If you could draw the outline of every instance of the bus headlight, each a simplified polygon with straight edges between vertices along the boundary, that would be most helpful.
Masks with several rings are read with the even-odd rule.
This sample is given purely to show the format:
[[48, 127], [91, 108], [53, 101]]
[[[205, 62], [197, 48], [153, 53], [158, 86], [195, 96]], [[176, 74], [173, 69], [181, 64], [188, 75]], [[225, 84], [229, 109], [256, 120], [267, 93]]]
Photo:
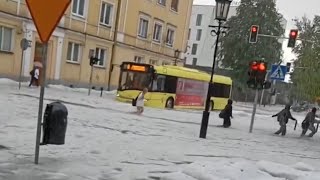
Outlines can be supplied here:
[[120, 96], [118, 92], [116, 96], [119, 97]]

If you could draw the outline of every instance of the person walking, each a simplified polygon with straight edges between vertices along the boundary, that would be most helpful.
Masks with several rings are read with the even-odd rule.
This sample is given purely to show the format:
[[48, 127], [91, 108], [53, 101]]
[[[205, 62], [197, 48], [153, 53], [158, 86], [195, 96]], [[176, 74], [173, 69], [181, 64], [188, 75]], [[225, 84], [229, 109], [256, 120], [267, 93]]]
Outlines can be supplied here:
[[145, 95], [146, 93], [147, 95], [148, 89], [146, 88], [144, 88], [142, 92], [141, 91], [139, 95], [138, 95], [136, 100], [137, 114], [141, 115], [144, 111], [144, 105], [145, 97], [144, 99]]
[[232, 113], [232, 105], [233, 101], [230, 99], [229, 99], [227, 104], [224, 109], [220, 112], [219, 117], [222, 118], [223, 118], [223, 127], [225, 128], [229, 128], [231, 125], [231, 118], [233, 118]]
[[307, 114], [304, 120], [301, 125], [303, 130], [302, 129], [301, 137], [305, 136], [306, 132], [309, 130], [312, 132], [307, 136], [309, 137], [313, 137], [313, 136], [317, 131], [314, 125], [315, 123], [319, 124], [320, 122], [320, 121], [319, 121], [314, 118], [319, 117], [316, 113], [317, 109], [316, 108], [312, 108], [311, 112], [307, 113]]
[[285, 109], [284, 109], [278, 113], [272, 116], [272, 117], [276, 117], [277, 115], [277, 119], [279, 123], [280, 127], [280, 128], [277, 132], [273, 133], [277, 135], [281, 134], [283, 136], [287, 135], [286, 134], [286, 124], [287, 124], [289, 119], [291, 119], [295, 121], [297, 121], [296, 119], [292, 117], [290, 110], [291, 105], [287, 105], [286, 104]]
[[30, 87], [34, 85], [38, 87], [39, 85], [39, 76], [40, 74], [39, 67], [34, 66], [32, 70], [30, 72], [31, 79], [29, 84], [29, 88]]

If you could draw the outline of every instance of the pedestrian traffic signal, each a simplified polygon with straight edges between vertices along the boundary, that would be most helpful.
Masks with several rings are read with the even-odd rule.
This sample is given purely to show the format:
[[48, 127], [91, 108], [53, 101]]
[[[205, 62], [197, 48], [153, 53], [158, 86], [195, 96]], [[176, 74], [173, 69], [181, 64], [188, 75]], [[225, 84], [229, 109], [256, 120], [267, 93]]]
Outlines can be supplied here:
[[253, 89], [256, 88], [256, 75], [258, 68], [258, 63], [256, 61], [252, 61], [251, 63], [250, 61], [250, 67], [248, 72], [249, 78], [247, 82], [248, 87]]
[[262, 89], [264, 88], [264, 84], [266, 80], [265, 78], [267, 73], [267, 64], [264, 62], [259, 62], [258, 65], [258, 67], [256, 75], [256, 79], [257, 89]]
[[289, 36], [288, 46], [286, 47], [291, 47], [291, 48], [295, 47], [296, 40], [298, 35], [298, 30], [291, 30]]
[[257, 41], [259, 30], [259, 26], [255, 25], [252, 25], [251, 27], [250, 34], [249, 43], [256, 43]]
[[265, 88], [270, 89], [269, 84], [266, 80], [267, 68], [267, 63], [263, 61], [254, 61], [250, 62], [250, 67], [248, 72], [249, 78], [247, 82], [248, 87], [254, 89], [263, 89]]

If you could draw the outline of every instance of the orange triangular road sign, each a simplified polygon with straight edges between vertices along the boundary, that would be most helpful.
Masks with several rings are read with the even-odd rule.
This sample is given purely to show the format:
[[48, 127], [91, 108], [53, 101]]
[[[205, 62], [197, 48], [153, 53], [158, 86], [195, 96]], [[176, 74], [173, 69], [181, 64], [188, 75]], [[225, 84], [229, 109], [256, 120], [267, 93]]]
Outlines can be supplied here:
[[47, 43], [51, 36], [54, 30], [67, 9], [71, 2], [71, 0], [26, 0], [27, 5], [36, 27], [41, 40], [43, 43]]

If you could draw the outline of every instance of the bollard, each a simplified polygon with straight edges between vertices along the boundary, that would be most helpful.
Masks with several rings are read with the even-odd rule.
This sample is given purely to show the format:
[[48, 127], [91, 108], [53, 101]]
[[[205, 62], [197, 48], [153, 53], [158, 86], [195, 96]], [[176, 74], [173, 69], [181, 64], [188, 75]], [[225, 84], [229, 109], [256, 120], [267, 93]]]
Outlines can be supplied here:
[[102, 97], [104, 88], [102, 87], [100, 88], [101, 92], [100, 97]]

